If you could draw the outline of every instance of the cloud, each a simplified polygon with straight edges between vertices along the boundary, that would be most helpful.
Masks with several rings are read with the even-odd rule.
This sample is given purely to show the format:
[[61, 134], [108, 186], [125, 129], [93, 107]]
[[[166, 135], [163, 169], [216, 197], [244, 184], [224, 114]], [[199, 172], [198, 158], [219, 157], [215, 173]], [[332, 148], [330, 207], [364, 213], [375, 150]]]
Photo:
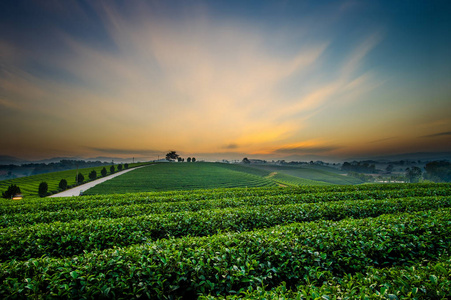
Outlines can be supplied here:
[[306, 146], [304, 147], [298, 147], [284, 148], [280, 148], [275, 150], [274, 153], [279, 154], [291, 154], [289, 155], [298, 154], [318, 154], [330, 152], [342, 148], [338, 146], [316, 146], [318, 147], [312, 146]]
[[104, 148], [88, 147], [89, 150], [94, 150], [94, 151], [108, 154], [123, 155], [132, 155], [147, 156], [151, 156], [160, 155], [165, 152], [162, 151], [146, 149], [134, 149], [108, 148]]
[[438, 137], [447, 136], [451, 135], [451, 131], [447, 131], [449, 132], [442, 132], [429, 135], [420, 136], [423, 138], [431, 138]]
[[223, 148], [226, 149], [235, 149], [239, 148], [238, 144], [232, 143], [230, 144], [224, 145]]
[[367, 142], [371, 144], [373, 143], [377, 143], [384, 142], [390, 140], [392, 140], [399, 137], [389, 137], [387, 138], [386, 138], [375, 140], [369, 142]]

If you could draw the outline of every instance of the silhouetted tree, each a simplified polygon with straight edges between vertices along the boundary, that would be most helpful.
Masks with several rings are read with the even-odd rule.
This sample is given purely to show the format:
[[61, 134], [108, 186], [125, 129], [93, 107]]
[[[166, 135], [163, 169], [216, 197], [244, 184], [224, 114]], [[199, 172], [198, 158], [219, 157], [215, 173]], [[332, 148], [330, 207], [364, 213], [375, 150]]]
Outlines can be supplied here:
[[244, 159], [243, 157], [242, 163], [249, 164], [251, 163], [249, 159], [246, 157]]
[[124, 169], [128, 169], [129, 166], [128, 163], [125, 163], [124, 165]]
[[389, 173], [391, 173], [392, 172], [394, 168], [392, 164], [390, 164], [386, 167], [386, 171]]
[[21, 193], [21, 191], [19, 187], [17, 185], [13, 184], [11, 185], [10, 185], [6, 191], [2, 193], [2, 197], [7, 199], [11, 199], [12, 197]]
[[187, 160], [187, 162], [191, 162], [191, 157], [188, 157]]
[[107, 174], [107, 171], [105, 167], [103, 167], [103, 169], [101, 170], [101, 174], [104, 178]]
[[41, 182], [38, 189], [38, 193], [40, 197], [45, 197], [47, 195], [48, 189], [48, 184], [45, 182]]
[[179, 155], [175, 152], [177, 151], [171, 151], [167, 153], [166, 156], [166, 160], [171, 161], [177, 160], [179, 157]]
[[59, 188], [62, 190], [66, 190], [67, 188], [67, 184], [68, 186], [67, 180], [63, 179], [61, 179], [59, 183]]
[[110, 172], [111, 174], [115, 173], [115, 168], [113, 164], [110, 168]]
[[79, 173], [77, 174], [75, 179], [77, 183], [82, 183], [84, 180], [84, 178], [83, 174]]
[[122, 171], [123, 166], [121, 165], [123, 164], [119, 164], [117, 167], [118, 172], [119, 171]]
[[194, 157], [192, 157], [191, 161], [194, 162], [196, 162], [196, 158]]
[[93, 170], [89, 173], [89, 177], [91, 180], [95, 180], [97, 178], [97, 174], [95, 170]]

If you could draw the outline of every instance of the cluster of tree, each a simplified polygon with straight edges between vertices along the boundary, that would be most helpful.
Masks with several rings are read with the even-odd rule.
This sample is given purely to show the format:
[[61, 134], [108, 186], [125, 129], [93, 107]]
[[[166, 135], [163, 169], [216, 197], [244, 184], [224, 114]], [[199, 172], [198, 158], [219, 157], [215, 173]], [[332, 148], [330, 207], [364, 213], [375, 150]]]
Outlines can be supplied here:
[[434, 162], [430, 162], [425, 165], [425, 171], [426, 171], [425, 175], [424, 175], [426, 179], [437, 182], [451, 182], [451, 163], [446, 161], [432, 161]]
[[367, 162], [357, 162], [355, 161], [350, 163], [348, 162], [344, 162], [341, 168], [341, 170], [349, 172], [368, 173], [376, 173], [376, 169], [375, 164], [371, 164]]
[[[175, 152], [177, 151], [171, 151], [166, 154], [166, 160], [169, 161], [173, 161], [184, 162], [185, 160], [184, 158], [180, 157], [180, 155]], [[187, 162], [195, 162], [196, 160], [196, 158], [194, 157], [188, 157], [187, 160]]]
[[17, 185], [13, 184], [8, 187], [8, 189], [4, 192], [2, 192], [2, 197], [8, 199], [10, 199], [16, 195], [22, 194], [20, 189]]

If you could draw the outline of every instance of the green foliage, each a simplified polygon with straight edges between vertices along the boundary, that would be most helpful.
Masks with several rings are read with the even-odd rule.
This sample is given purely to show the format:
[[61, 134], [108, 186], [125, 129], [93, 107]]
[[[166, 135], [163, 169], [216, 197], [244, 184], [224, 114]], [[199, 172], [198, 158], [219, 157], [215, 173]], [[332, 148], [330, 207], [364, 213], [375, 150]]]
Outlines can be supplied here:
[[[28, 198], [31, 196], [38, 196], [39, 184], [44, 181], [48, 183], [48, 188], [51, 194], [60, 191], [59, 184], [61, 179], [65, 179], [68, 183], [68, 187], [74, 186], [76, 183], [76, 174], [77, 170], [71, 170], [49, 173], [11, 179], [0, 181], [0, 191], [4, 191], [11, 185], [20, 186], [21, 192], [24, 197]], [[90, 171], [94, 170], [99, 173], [104, 167], [100, 166], [101, 167], [90, 168], [86, 168], [78, 169], [78, 172], [86, 178], [88, 178]], [[129, 166], [134, 167], [147, 164], [148, 163], [136, 163]]]
[[[49, 298], [96, 299], [102, 298], [187, 299], [321, 299], [446, 299], [451, 293], [451, 221], [451, 184], [388, 184], [307, 186], [243, 188], [154, 192], [131, 194], [101, 195], [66, 198], [26, 198], [21, 201], [0, 200], [0, 299]], [[192, 164], [166, 164], [171, 165], [196, 165]]]
[[82, 173], [78, 173], [75, 177], [76, 184], [77, 183], [82, 183], [84, 180], [84, 175]]
[[215, 163], [180, 164], [176, 163], [159, 163], [130, 172], [102, 183], [86, 191], [87, 195], [99, 194], [122, 193], [175, 190], [203, 189], [208, 188], [242, 187], [275, 186], [275, 181], [243, 172], [241, 172], [241, 169], [234, 169], [235, 166], [239, 168], [238, 165], [230, 165]]
[[442, 161], [434, 161], [426, 164], [425, 169], [426, 173], [425, 176], [427, 179], [432, 180], [436, 182], [451, 182], [451, 164], [450, 162]]
[[11, 199], [14, 196], [21, 193], [21, 191], [19, 187], [17, 185], [13, 184], [11, 185], [10, 185], [6, 191], [2, 193], [2, 197], [7, 199]]
[[128, 169], [129, 166], [128, 163], [125, 163], [124, 165], [124, 169]]
[[94, 170], [92, 170], [89, 174], [89, 179], [91, 180], [95, 180], [97, 177], [97, 172]]
[[58, 185], [58, 187], [62, 190], [66, 190], [68, 185], [67, 180], [65, 179], [61, 179]]
[[48, 186], [47, 182], [41, 182], [39, 186], [38, 193], [38, 194], [40, 197], [44, 197], [47, 196], [48, 190]]
[[118, 172], [119, 171], [122, 171], [123, 167], [122, 164], [119, 164], [117, 167]]
[[110, 168], [110, 172], [111, 174], [115, 173], [115, 167], [113, 164]]
[[[262, 286], [277, 288], [284, 281], [289, 289], [301, 285], [314, 288], [313, 282], [320, 283], [328, 279], [349, 277], [368, 268], [408, 268], [424, 261], [433, 261], [448, 253], [451, 242], [451, 212], [448, 208], [438, 210], [388, 215], [372, 218], [335, 221], [320, 220], [316, 222], [297, 223], [238, 233], [218, 234], [206, 237], [194, 237], [170, 238], [128, 247], [92, 251], [79, 256], [53, 259], [45, 257], [21, 261], [13, 260], [0, 264], [0, 295], [31, 298], [50, 294], [73, 298], [96, 298], [103, 297], [126, 298], [141, 296], [148, 298], [192, 298], [203, 295], [225, 295], [244, 292]], [[446, 268], [437, 262], [439, 272], [430, 274], [428, 286], [449, 288]], [[414, 283], [416, 279], [402, 277], [403, 281]], [[385, 295], [386, 289], [379, 287], [378, 291]], [[440, 282], [441, 277], [446, 281]]]
[[107, 171], [105, 167], [103, 167], [101, 171], [102, 178], [103, 176], [104, 178], [107, 174]]

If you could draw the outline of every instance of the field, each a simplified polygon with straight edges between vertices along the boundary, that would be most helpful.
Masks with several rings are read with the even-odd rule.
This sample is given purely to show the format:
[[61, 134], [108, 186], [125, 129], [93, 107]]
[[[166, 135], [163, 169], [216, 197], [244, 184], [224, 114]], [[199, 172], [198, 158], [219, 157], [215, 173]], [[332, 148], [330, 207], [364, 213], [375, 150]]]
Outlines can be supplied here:
[[[48, 191], [58, 191], [59, 189], [58, 185], [61, 179], [65, 179], [69, 186], [76, 184], [76, 178], [77, 170], [76, 169], [72, 170], [62, 171], [29, 176], [7, 180], [0, 181], [0, 192], [5, 192], [12, 183], [20, 187], [23, 196], [37, 196], [38, 192], [39, 184], [42, 182], [47, 182], [48, 186]], [[82, 174], [87, 182], [89, 179], [88, 175], [94, 169], [97, 173], [97, 177], [101, 177], [100, 171], [105, 167], [107, 170], [109, 176], [110, 172], [110, 166], [102, 166], [98, 167], [78, 169], [78, 172]], [[137, 166], [143, 164], [139, 163], [129, 164], [129, 168]]]
[[[198, 163], [167, 163], [155, 164], [126, 174], [98, 185], [86, 191], [86, 195], [156, 191], [181, 190], [216, 188], [249, 187], [278, 186], [320, 185], [337, 184], [351, 184], [362, 183], [357, 179], [309, 167], [296, 168], [275, 166], [262, 168], [238, 164], [208, 163], [196, 162]], [[287, 174], [291, 172], [295, 175]]]
[[[174, 299], [242, 299], [355, 299], [447, 299], [451, 294], [451, 184], [430, 184], [340, 185], [289, 187], [273, 186], [174, 191], [85, 196], [68, 198], [29, 198], [22, 201], [0, 200], [0, 243], [0, 297], [5, 299], [22, 298], [62, 298], [85, 299], [113, 298]], [[133, 171], [150, 170], [157, 165]]]

